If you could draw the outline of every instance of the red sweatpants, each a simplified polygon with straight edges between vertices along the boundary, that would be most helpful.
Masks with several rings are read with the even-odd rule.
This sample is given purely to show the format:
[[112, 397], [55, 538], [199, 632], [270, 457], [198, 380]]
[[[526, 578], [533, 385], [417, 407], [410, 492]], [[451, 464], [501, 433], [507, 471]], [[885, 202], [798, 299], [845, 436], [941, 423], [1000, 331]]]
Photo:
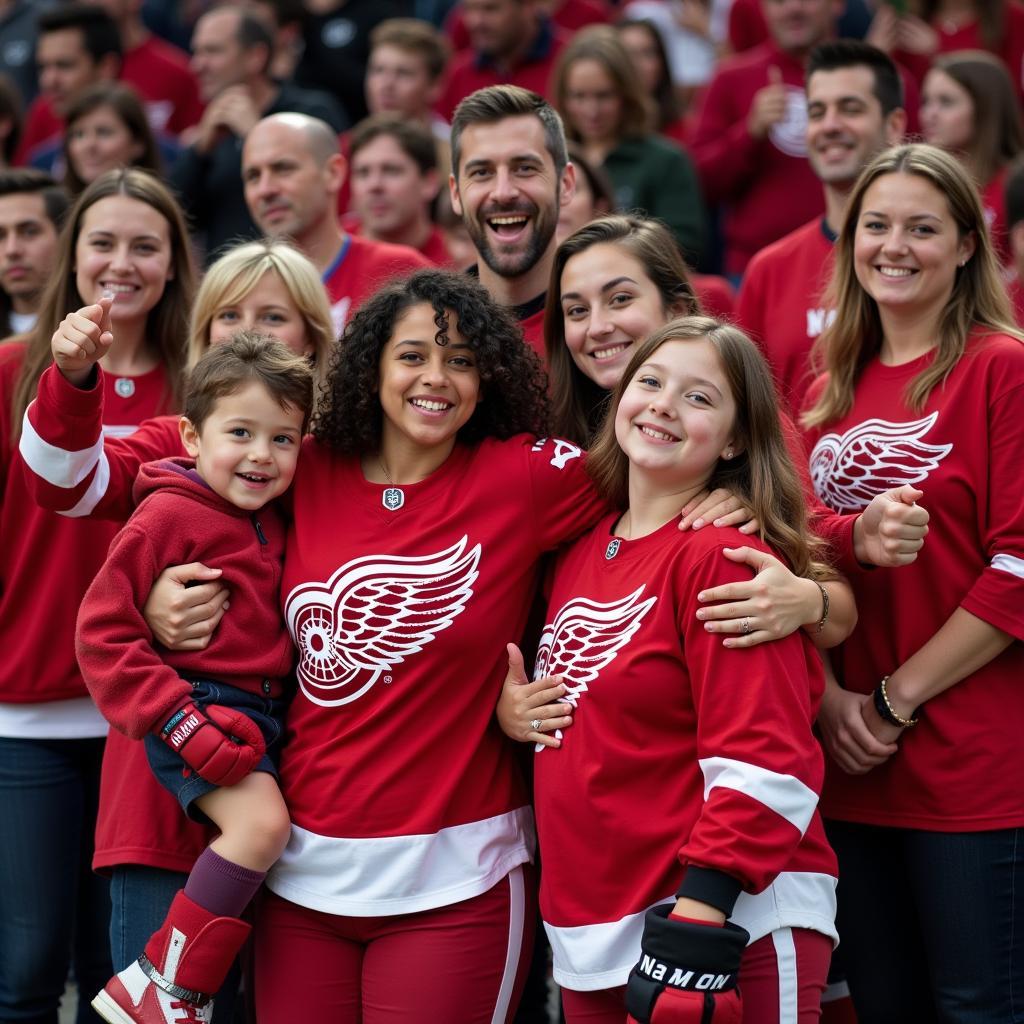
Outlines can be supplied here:
[[[812, 930], [785, 928], [771, 933], [748, 947], [742, 960], [739, 981], [742, 998], [744, 1024], [814, 1024], [819, 1020], [821, 995], [825, 987], [832, 949], [832, 940]], [[563, 1005], [567, 1024], [624, 1024], [626, 1017], [624, 987], [587, 992], [562, 990]]]
[[532, 950], [536, 905], [535, 873], [529, 865], [518, 867], [488, 892], [456, 904], [414, 914], [369, 918], [341, 917], [301, 907], [266, 891], [257, 913], [255, 929], [255, 1000], [258, 1024], [294, 1024], [299, 1021], [346, 1024], [504, 1024], [512, 1019], [520, 997]]

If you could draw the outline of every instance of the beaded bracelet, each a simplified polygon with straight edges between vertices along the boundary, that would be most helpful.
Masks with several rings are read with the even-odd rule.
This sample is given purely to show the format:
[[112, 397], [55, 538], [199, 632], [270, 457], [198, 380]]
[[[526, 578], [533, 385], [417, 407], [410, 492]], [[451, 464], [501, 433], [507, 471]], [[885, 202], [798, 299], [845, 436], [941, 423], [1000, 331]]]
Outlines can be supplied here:
[[873, 693], [873, 700], [876, 711], [885, 721], [902, 728], [908, 728], [916, 725], [919, 720], [918, 709], [913, 713], [912, 718], [905, 718], [898, 714], [893, 708], [886, 692], [886, 683], [890, 677], [886, 675]]
[[817, 581], [814, 581], [818, 587], [821, 593], [823, 604], [823, 609], [821, 617], [817, 624], [816, 632], [820, 633], [824, 628], [828, 620], [830, 608], [830, 601], [828, 592], [824, 585]]

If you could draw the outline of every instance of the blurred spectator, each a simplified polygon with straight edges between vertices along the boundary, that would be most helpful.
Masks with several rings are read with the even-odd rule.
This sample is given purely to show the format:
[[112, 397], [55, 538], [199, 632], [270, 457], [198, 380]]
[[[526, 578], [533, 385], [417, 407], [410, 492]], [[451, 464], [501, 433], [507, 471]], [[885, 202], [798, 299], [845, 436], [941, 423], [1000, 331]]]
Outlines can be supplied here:
[[761, 348], [773, 372], [783, 404], [796, 416], [800, 411], [813, 374], [809, 357], [813, 344], [835, 316], [834, 309], [824, 299], [825, 290], [832, 271], [834, 244], [844, 219], [848, 195], [864, 168], [882, 151], [901, 142], [906, 122], [900, 78], [891, 59], [876, 48], [859, 41], [841, 40], [821, 45], [811, 53], [807, 75], [807, 145], [810, 164], [824, 191], [825, 216], [817, 217], [756, 254], [749, 264], [736, 306], [739, 322]]
[[1012, 263], [1007, 272], [1008, 279], [1007, 290], [1012, 303], [1017, 324], [1024, 327], [1024, 159], [1018, 159], [1010, 169], [1006, 177], [1005, 198], [1006, 219], [1010, 249], [1012, 254]]
[[22, 108], [21, 99], [14, 81], [5, 74], [0, 73], [0, 167], [8, 167], [13, 163], [18, 146], [22, 129]]
[[337, 215], [337, 194], [345, 175], [345, 163], [339, 152], [337, 132], [325, 122], [300, 113], [278, 113], [261, 120], [247, 136], [242, 154], [244, 194], [252, 217], [267, 236], [289, 238], [313, 263], [321, 275], [330, 300], [333, 319], [339, 336], [351, 312], [388, 279], [432, 264], [413, 248], [354, 236], [343, 230]]
[[452, 205], [449, 189], [443, 189], [438, 195], [436, 221], [444, 239], [446, 249], [450, 255], [451, 265], [459, 269], [467, 269], [476, 263], [479, 255], [472, 237], [461, 215], [456, 212]]
[[353, 209], [360, 219], [360, 234], [370, 239], [408, 246], [420, 252], [439, 267], [452, 264], [442, 233], [431, 220], [431, 209], [440, 187], [434, 138], [428, 129], [394, 115], [379, 115], [363, 120], [351, 133], [349, 163]]
[[806, 156], [806, 101], [804, 93], [804, 64], [813, 47], [831, 36], [837, 7], [833, 0], [764, 0], [763, 7], [772, 39], [747, 52], [723, 61], [710, 83], [701, 105], [690, 144], [707, 200], [722, 205], [725, 274], [738, 280], [754, 253], [823, 211], [823, 199]]
[[[603, 0], [554, 0], [543, 4], [543, 9], [554, 25], [561, 29], [568, 35], [590, 24], [608, 23], [613, 15], [610, 5]], [[444, 29], [455, 52], [461, 52], [472, 47], [471, 40], [460, 6], [454, 6], [445, 22]]]
[[189, 68], [188, 58], [185, 53], [152, 34], [144, 25], [141, 18], [142, 0], [96, 0], [116, 22], [122, 43], [123, 59], [120, 78], [134, 87], [144, 101], [150, 124], [154, 131], [176, 136], [199, 121], [202, 111], [197, 84]]
[[462, 99], [481, 88], [498, 84], [518, 85], [548, 98], [554, 62], [569, 36], [547, 18], [538, 0], [461, 0], [461, 12], [469, 36], [471, 49], [457, 55], [451, 62], [447, 84], [438, 106], [439, 113], [450, 121], [455, 108]]
[[244, 0], [244, 4], [265, 21], [273, 37], [273, 55], [270, 69], [271, 77], [278, 81], [288, 81], [292, 79], [303, 50], [303, 38], [305, 15], [305, 8], [302, 0]]
[[107, 171], [126, 166], [137, 166], [161, 176], [162, 163], [159, 151], [143, 105], [135, 92], [129, 87], [119, 83], [100, 83], [81, 92], [68, 108], [64, 141], [64, 187], [73, 198], [87, 185]]
[[307, 0], [303, 54], [296, 69], [295, 84], [311, 88], [325, 90], [338, 99], [346, 113], [349, 123], [354, 124], [366, 116], [367, 110], [364, 92], [364, 82], [370, 51], [370, 39], [373, 29], [383, 21], [411, 13], [409, 0]]
[[35, 325], [40, 298], [54, 265], [60, 228], [69, 203], [68, 197], [49, 175], [33, 169], [8, 169], [0, 173], [0, 338], [27, 332]]
[[673, 80], [663, 39], [657, 25], [649, 19], [627, 18], [618, 22], [616, 26], [620, 38], [629, 54], [644, 91], [654, 108], [656, 116], [655, 128], [661, 134], [681, 145], [685, 145], [688, 128]]
[[725, 36], [727, 3], [722, 0], [632, 0], [624, 5], [623, 14], [630, 19], [649, 20], [655, 24], [665, 44], [671, 75], [676, 86], [683, 91], [688, 102], [699, 87], [709, 80], [715, 68], [718, 52]]
[[207, 258], [213, 258], [228, 241], [258, 236], [258, 230], [248, 211], [241, 185], [241, 146], [249, 132], [262, 117], [285, 111], [297, 111], [324, 120], [338, 132], [345, 127], [344, 116], [333, 99], [326, 94], [276, 82], [268, 75], [274, 40], [264, 22], [243, 7], [227, 5], [212, 9], [198, 20], [194, 36], [192, 66], [207, 105], [192, 145], [183, 151], [169, 176], [194, 224], [204, 235]]
[[556, 237], [559, 244], [581, 227], [597, 217], [615, 211], [614, 188], [608, 176], [600, 166], [595, 165], [585, 156], [579, 142], [568, 142], [567, 149], [570, 161], [576, 169], [575, 192], [569, 202], [560, 207]]
[[14, 83], [20, 95], [22, 105], [30, 103], [36, 96], [38, 89], [36, 66], [35, 62], [38, 16], [47, 4], [28, 0], [0, 0], [0, 68]]
[[117, 79], [122, 65], [122, 46], [116, 23], [101, 7], [89, 4], [70, 3], [46, 11], [39, 16], [36, 56], [41, 93], [29, 108], [17, 159], [19, 163], [32, 163], [48, 171], [59, 156], [64, 114], [73, 96], [88, 85]]
[[985, 216], [997, 254], [1004, 265], [1011, 261], [1005, 210], [1005, 182], [1009, 164], [1024, 150], [1024, 132], [1017, 95], [1006, 68], [998, 58], [984, 51], [975, 50], [939, 55], [925, 78], [921, 96], [921, 125], [925, 140], [958, 156], [974, 179], [982, 194]]
[[591, 26], [575, 35], [560, 56], [553, 81], [557, 106], [564, 119], [567, 137], [581, 143], [585, 155], [605, 171], [613, 183], [617, 209], [627, 211], [638, 210], [667, 224], [692, 263], [698, 261], [704, 243], [704, 214], [700, 187], [690, 159], [676, 146], [650, 131], [648, 104], [627, 51], [612, 26]]
[[908, 10], [906, 5], [889, 2], [879, 4], [867, 37], [870, 42], [889, 53], [902, 65], [910, 70], [921, 84], [937, 53], [983, 49], [1001, 58], [1009, 72], [1018, 96], [1024, 95], [1024, 8], [1014, 0], [921, 0]]

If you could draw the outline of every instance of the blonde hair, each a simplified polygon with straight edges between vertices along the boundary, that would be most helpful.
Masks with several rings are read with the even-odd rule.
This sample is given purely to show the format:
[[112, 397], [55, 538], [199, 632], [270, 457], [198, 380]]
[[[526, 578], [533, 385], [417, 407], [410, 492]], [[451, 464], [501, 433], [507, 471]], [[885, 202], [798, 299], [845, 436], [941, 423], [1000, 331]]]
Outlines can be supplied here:
[[320, 395], [335, 337], [334, 328], [326, 292], [320, 276], [311, 262], [286, 241], [268, 239], [238, 245], [215, 262], [208, 270], [200, 286], [191, 316], [188, 343], [188, 363], [194, 366], [209, 347], [211, 323], [218, 310], [238, 302], [252, 291], [265, 273], [273, 271], [285, 286], [303, 319], [313, 351], [313, 367], [316, 395]]
[[809, 531], [801, 479], [789, 455], [771, 373], [760, 351], [739, 328], [707, 316], [694, 315], [674, 319], [639, 344], [615, 389], [604, 421], [588, 457], [587, 468], [602, 495], [616, 508], [628, 506], [629, 460], [615, 439], [615, 414], [624, 393], [638, 371], [662, 345], [672, 341], [707, 341], [714, 347], [736, 406], [734, 437], [740, 452], [730, 460], [718, 459], [706, 487], [728, 489], [748, 506], [760, 523], [760, 536], [788, 565], [795, 574], [815, 579], [827, 579], [835, 575], [822, 558], [823, 543]]
[[866, 192], [875, 181], [886, 175], [899, 173], [921, 177], [944, 196], [961, 239], [974, 235], [975, 252], [956, 272], [952, 290], [940, 314], [936, 355], [929, 365], [910, 381], [904, 399], [915, 412], [921, 412], [933, 388], [943, 383], [963, 355], [970, 332], [978, 325], [992, 332], [1024, 337], [1015, 327], [977, 190], [967, 171], [955, 157], [934, 146], [910, 143], [884, 151], [863, 171], [850, 196], [836, 249], [835, 265], [826, 302], [836, 308], [836, 319], [816, 341], [812, 354], [815, 369], [826, 374], [825, 385], [815, 405], [804, 413], [800, 422], [809, 427], [832, 422], [846, 414], [852, 406], [857, 379], [866, 364], [880, 351], [884, 335], [876, 302], [860, 285], [854, 270], [855, 232]]

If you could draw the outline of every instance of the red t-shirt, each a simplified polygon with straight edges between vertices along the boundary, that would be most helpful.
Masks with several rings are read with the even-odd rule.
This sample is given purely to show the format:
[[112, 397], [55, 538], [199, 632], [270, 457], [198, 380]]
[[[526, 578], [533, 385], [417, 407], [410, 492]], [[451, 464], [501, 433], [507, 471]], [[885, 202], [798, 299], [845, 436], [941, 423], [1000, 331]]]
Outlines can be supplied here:
[[[605, 0], [561, 0], [550, 14], [551, 22], [570, 35], [579, 29], [591, 24], [602, 24], [612, 21], [612, 12]], [[455, 5], [444, 21], [444, 32], [448, 37], [453, 51], [459, 53], [471, 47], [470, 37], [463, 18], [460, 5]]]
[[[742, 274], [753, 254], [825, 210], [822, 189], [806, 158], [806, 105], [803, 64], [767, 42], [747, 52], [721, 62], [705, 93], [689, 146], [709, 203], [723, 205], [723, 231], [725, 242], [725, 269], [728, 274]], [[747, 118], [755, 94], [769, 84], [768, 68], [778, 67], [787, 91], [787, 115], [760, 140], [752, 138], [747, 127]]]
[[705, 312], [710, 316], [730, 320], [734, 318], [735, 308], [735, 292], [728, 280], [720, 276], [699, 274], [690, 274], [690, 280]]
[[[803, 632], [746, 650], [729, 649], [695, 617], [700, 589], [752, 577], [749, 568], [728, 562], [721, 549], [750, 541], [732, 528], [680, 533], [675, 518], [651, 535], [632, 541], [611, 536], [617, 514], [608, 516], [558, 560], [535, 672], [563, 675], [575, 712], [559, 749], [535, 748], [535, 799], [542, 865], [541, 912], [552, 944], [556, 982], [576, 990], [622, 986], [638, 956], [645, 910], [672, 899], [692, 865], [729, 877], [739, 894], [731, 918], [750, 931], [752, 942], [780, 927], [810, 927], [834, 938], [836, 864], [816, 809], [823, 775], [823, 755], [811, 729], [823, 688], [820, 660]], [[687, 875], [684, 889], [701, 884]]]
[[[397, 489], [366, 481], [358, 457], [339, 457], [308, 438], [293, 489], [294, 517], [286, 554], [283, 593], [285, 618], [298, 650], [298, 692], [290, 708], [280, 779], [293, 822], [291, 842], [268, 878], [269, 888], [293, 902], [325, 912], [359, 917], [408, 913], [453, 903], [483, 892], [532, 854], [533, 820], [512, 747], [495, 726], [494, 708], [507, 667], [506, 641], [522, 636], [541, 556], [593, 524], [603, 510], [584, 469], [581, 450], [567, 442], [519, 436], [506, 441], [486, 440], [474, 446], [457, 445], [444, 464], [425, 480]], [[342, 515], [344, 529], [324, 528]]]
[[860, 614], [855, 633], [831, 656], [840, 682], [848, 690], [867, 694], [933, 637], [955, 610], [962, 609], [1017, 638], [1002, 654], [922, 707], [920, 723], [903, 733], [897, 754], [865, 775], [851, 777], [829, 763], [822, 804], [825, 817], [877, 825], [952, 832], [1020, 827], [1024, 822], [1024, 747], [1024, 702], [1019, 698], [1024, 671], [1024, 512], [1024, 493], [1019, 482], [1024, 450], [1020, 413], [1024, 399], [1024, 344], [1008, 336], [976, 333], [944, 384], [934, 388], [922, 411], [907, 408], [904, 397], [907, 384], [930, 363], [932, 353], [900, 366], [886, 366], [876, 357], [861, 371], [851, 411], [836, 422], [808, 431], [810, 472], [819, 498], [838, 512], [859, 513], [876, 493], [910, 483], [924, 492], [921, 503], [930, 513], [928, 538], [915, 563], [898, 568], [855, 572], [851, 578]]
[[434, 266], [430, 260], [412, 248], [363, 238], [348, 233], [335, 260], [322, 276], [330, 303], [336, 331], [340, 335], [351, 314], [378, 289], [396, 277], [404, 277], [418, 269]]
[[802, 410], [807, 390], [814, 379], [809, 360], [814, 341], [834, 319], [835, 311], [824, 306], [822, 298], [832, 270], [834, 243], [827, 233], [823, 217], [816, 218], [756, 254], [749, 265], [743, 279], [737, 303], [736, 315], [740, 325], [760, 347], [772, 370], [782, 402], [794, 418]]

